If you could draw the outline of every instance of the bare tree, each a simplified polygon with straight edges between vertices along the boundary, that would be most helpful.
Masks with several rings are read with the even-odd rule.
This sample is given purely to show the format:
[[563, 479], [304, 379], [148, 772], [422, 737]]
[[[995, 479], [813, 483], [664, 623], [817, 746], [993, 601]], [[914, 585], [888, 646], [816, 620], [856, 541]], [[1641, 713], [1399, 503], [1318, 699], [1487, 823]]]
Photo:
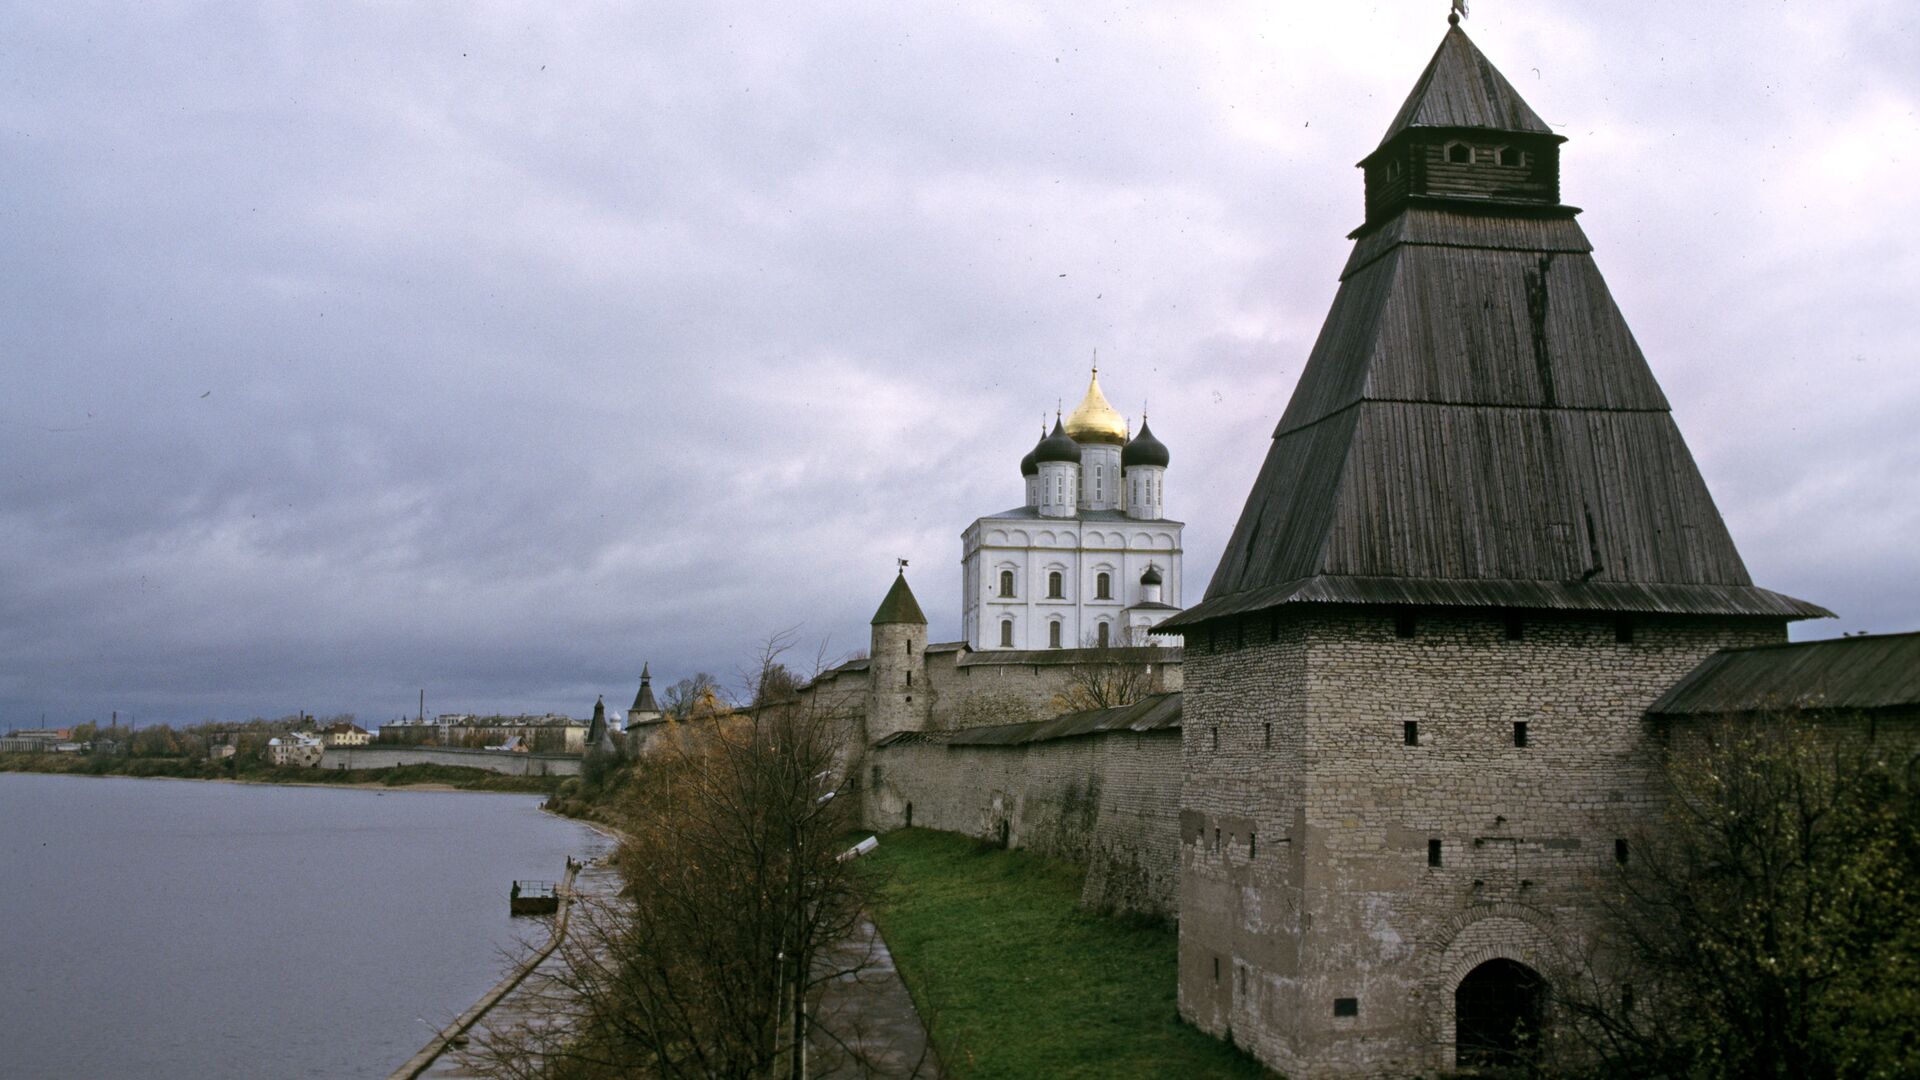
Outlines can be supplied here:
[[[610, 815], [625, 835], [614, 858], [626, 886], [617, 901], [576, 906], [579, 925], [534, 980], [541, 1008], [554, 1022], [485, 1032], [475, 1056], [496, 1076], [753, 1078], [800, 1074], [807, 1038], [830, 1039], [809, 1008], [825, 985], [864, 961], [864, 954], [843, 948], [858, 926], [862, 884], [842, 855], [853, 825], [852, 800], [838, 796], [847, 752], [841, 718], [791, 699], [760, 708], [672, 726], [637, 764]], [[778, 662], [771, 644], [763, 670]]]
[[697, 710], [711, 712], [719, 700], [720, 683], [714, 676], [706, 672], [699, 672], [694, 675], [679, 680], [665, 691], [664, 711], [670, 716], [685, 719]]
[[1138, 633], [1131, 628], [1121, 632], [1116, 643], [1109, 646], [1098, 646], [1090, 637], [1081, 651], [1091, 654], [1091, 658], [1069, 665], [1065, 685], [1054, 697], [1053, 706], [1059, 713], [1111, 708], [1133, 704], [1152, 692], [1154, 684], [1152, 660], [1142, 658]]

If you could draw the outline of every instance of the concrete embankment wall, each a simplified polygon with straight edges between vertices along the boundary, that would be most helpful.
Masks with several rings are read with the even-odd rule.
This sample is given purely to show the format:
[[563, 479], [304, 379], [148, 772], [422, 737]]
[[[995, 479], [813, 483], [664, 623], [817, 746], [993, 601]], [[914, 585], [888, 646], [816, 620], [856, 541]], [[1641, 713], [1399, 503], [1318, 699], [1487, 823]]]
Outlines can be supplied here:
[[369, 745], [362, 747], [330, 747], [325, 750], [319, 766], [324, 769], [374, 769], [421, 764], [431, 764], [482, 769], [509, 775], [534, 776], [574, 776], [580, 774], [581, 760], [580, 755], [502, 752], [450, 747]]
[[1131, 911], [1171, 917], [1177, 905], [1181, 765], [1178, 727], [1145, 732], [1115, 731], [1010, 745], [952, 745], [912, 734], [870, 751], [866, 799], [867, 824], [879, 830], [911, 825], [961, 833], [1072, 860], [1088, 867], [1082, 902], [1099, 910]]

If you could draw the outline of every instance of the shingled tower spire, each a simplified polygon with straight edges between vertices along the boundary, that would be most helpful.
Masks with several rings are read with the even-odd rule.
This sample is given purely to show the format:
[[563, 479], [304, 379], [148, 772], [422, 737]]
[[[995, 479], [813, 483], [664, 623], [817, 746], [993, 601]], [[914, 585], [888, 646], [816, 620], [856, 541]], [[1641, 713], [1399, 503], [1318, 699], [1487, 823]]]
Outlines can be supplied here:
[[1292, 603], [1381, 603], [1805, 618], [1829, 614], [1817, 606], [1755, 588], [1670, 414], [1670, 407], [1590, 256], [1591, 246], [1558, 195], [1558, 136], [1551, 132], [1457, 25], [1446, 36], [1377, 149], [1359, 164], [1367, 176], [1367, 213], [1333, 304], [1204, 601], [1164, 626], [1173, 628]]
[[1594, 264], [1590, 245], [1559, 195], [1560, 140], [1455, 24], [1363, 168], [1367, 210], [1335, 299], [1203, 602], [1160, 625], [1184, 635], [1179, 1011], [1196, 1026], [1230, 1038], [1291, 1077], [1416, 1075], [1511, 1063], [1544, 1009], [1544, 969], [1593, 925], [1591, 879], [1615, 844], [1657, 818], [1645, 711], [1679, 677], [1720, 648], [1783, 641], [1785, 622], [1826, 612], [1753, 584], [1674, 422], [1666, 399]]

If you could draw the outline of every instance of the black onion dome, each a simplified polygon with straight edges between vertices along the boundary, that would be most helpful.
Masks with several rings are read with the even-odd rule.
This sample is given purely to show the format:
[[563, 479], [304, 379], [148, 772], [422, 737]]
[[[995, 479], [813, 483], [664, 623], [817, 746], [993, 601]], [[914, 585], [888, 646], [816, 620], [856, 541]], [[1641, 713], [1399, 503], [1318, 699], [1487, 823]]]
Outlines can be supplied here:
[[1037, 455], [1046, 438], [1045, 430], [1043, 425], [1041, 439], [1033, 449], [1022, 458], [1020, 464], [1020, 471], [1023, 477], [1037, 475], [1038, 471]]
[[1056, 424], [1052, 432], [1034, 450], [1033, 456], [1037, 470], [1039, 464], [1052, 462], [1079, 463], [1081, 459], [1081, 449], [1078, 443], [1066, 434], [1062, 422], [1056, 418]]
[[1156, 565], [1150, 564], [1149, 568], [1144, 572], [1140, 580], [1141, 585], [1160, 585], [1164, 582], [1162, 576]]
[[1127, 443], [1122, 452], [1121, 459], [1123, 468], [1146, 466], [1167, 467], [1171, 458], [1166, 446], [1153, 436], [1144, 416], [1139, 434]]

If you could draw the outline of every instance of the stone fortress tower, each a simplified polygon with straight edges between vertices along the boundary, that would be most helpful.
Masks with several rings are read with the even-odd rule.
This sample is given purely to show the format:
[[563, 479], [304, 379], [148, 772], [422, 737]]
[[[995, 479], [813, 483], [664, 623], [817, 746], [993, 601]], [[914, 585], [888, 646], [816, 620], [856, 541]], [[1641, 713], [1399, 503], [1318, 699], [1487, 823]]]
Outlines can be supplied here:
[[1238, 1043], [1290, 1077], [1420, 1074], [1497, 1063], [1540, 1024], [1554, 956], [1579, 944], [1589, 923], [1588, 875], [1630, 854], [1623, 838], [1652, 813], [1652, 746], [1644, 714], [1658, 696], [1717, 649], [1783, 641], [1787, 621], [1828, 615], [1822, 608], [1754, 586], [1672, 418], [1667, 401], [1602, 279], [1558, 182], [1562, 143], [1454, 23], [1377, 148], [1364, 158], [1365, 214], [1333, 304], [1203, 602], [1163, 624], [1186, 641], [1179, 902], [1179, 1011], [1194, 1024]]
[[928, 640], [928, 623], [908, 585], [903, 567], [871, 620], [871, 645], [868, 673], [865, 740], [872, 742], [902, 731], [923, 731], [928, 728], [933, 688], [928, 685], [926, 655]]
[[1107, 402], [1095, 368], [1083, 401], [1040, 440], [1020, 463], [1026, 498], [1021, 507], [977, 519], [963, 534], [962, 616], [965, 644], [972, 650], [1030, 650], [1153, 644], [1146, 631], [1179, 610], [1183, 523], [1166, 519], [1164, 482], [1171, 455], [1143, 419], [1139, 435], [1130, 437], [1127, 420]]

